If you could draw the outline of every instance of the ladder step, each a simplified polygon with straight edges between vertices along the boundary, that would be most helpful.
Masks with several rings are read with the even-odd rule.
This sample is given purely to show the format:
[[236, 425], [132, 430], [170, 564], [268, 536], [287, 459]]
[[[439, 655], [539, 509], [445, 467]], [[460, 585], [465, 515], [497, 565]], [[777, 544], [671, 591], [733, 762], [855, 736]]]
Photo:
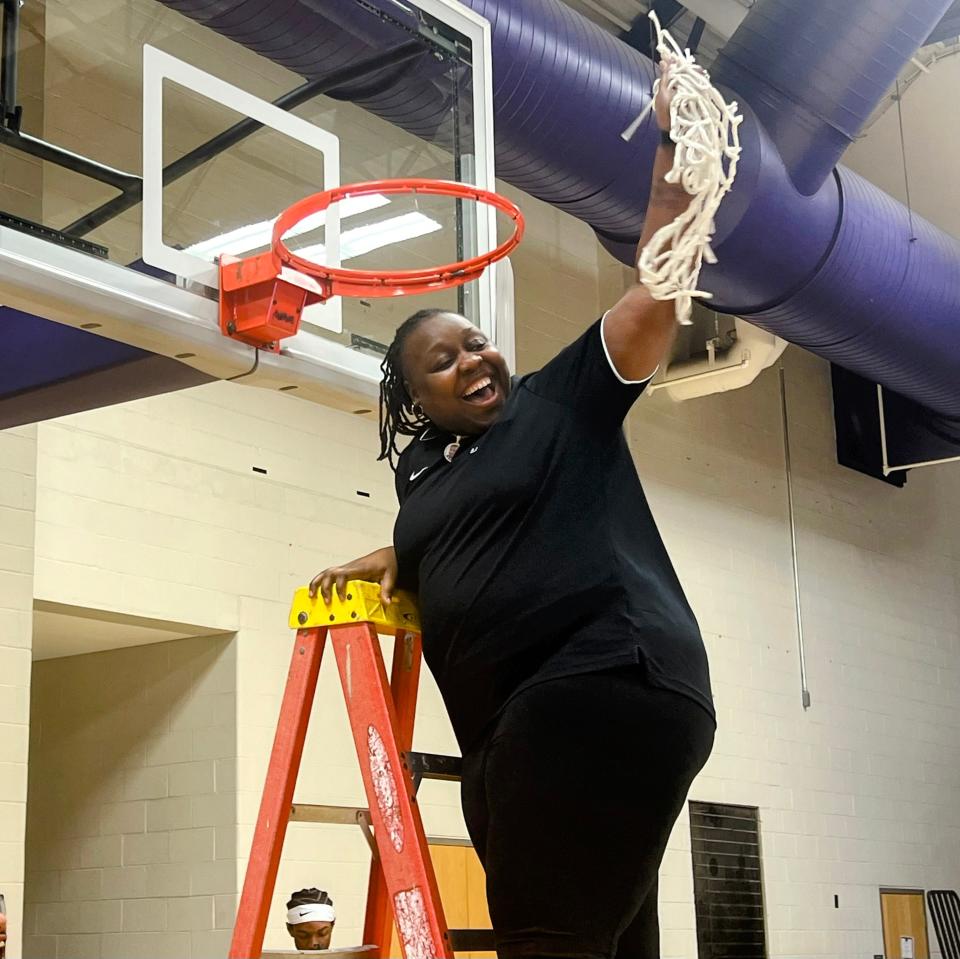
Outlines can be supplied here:
[[290, 808], [290, 822], [330, 823], [348, 825], [362, 825], [369, 822], [369, 809], [363, 807], [304, 804], [296, 803]]
[[330, 823], [341, 825], [355, 825], [359, 826], [370, 848], [374, 861], [378, 859], [379, 853], [373, 833], [373, 827], [369, 809], [362, 807], [304, 804], [294, 804], [290, 806], [289, 819], [292, 822]]
[[461, 757], [411, 751], [404, 754], [415, 783], [418, 785], [422, 779], [427, 779], [449, 781], [460, 781], [462, 770], [462, 761]]
[[474, 951], [495, 951], [495, 937], [492, 929], [448, 929], [451, 946], [456, 952]]
[[[324, 959], [349, 959], [354, 956], [369, 955], [377, 951], [378, 947], [370, 945], [338, 948], [323, 951]], [[308, 953], [292, 950], [262, 950], [261, 957], [275, 959], [302, 959]]]

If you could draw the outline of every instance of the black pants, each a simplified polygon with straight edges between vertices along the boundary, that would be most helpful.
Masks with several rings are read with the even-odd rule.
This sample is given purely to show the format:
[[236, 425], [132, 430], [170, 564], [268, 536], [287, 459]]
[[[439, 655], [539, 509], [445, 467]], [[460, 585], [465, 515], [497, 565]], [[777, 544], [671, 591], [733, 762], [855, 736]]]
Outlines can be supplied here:
[[706, 760], [713, 745], [714, 722], [704, 709], [682, 695], [648, 685], [639, 666], [550, 680], [521, 692], [508, 705], [484, 740], [464, 756], [462, 798], [467, 827], [487, 875], [487, 894], [500, 957], [580, 957], [590, 959], [658, 959], [657, 874], [672, 827], [684, 803], [691, 782]]

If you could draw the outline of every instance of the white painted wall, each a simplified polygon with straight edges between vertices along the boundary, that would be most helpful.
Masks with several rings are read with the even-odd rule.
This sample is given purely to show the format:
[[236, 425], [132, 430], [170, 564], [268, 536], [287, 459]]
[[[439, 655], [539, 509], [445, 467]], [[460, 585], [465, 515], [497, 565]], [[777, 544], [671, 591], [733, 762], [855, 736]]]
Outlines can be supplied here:
[[[913, 473], [904, 491], [890, 488], [835, 465], [828, 370], [823, 362], [790, 348], [786, 362], [806, 639], [813, 707], [804, 713], [800, 700], [777, 373], [772, 369], [746, 390], [677, 405], [661, 395], [643, 399], [629, 419], [629, 437], [652, 504], [709, 644], [721, 726], [715, 754], [692, 791], [696, 798], [760, 806], [771, 957], [862, 958], [882, 952], [878, 886], [960, 887], [960, 732], [958, 659], [960, 472], [948, 468]], [[311, 406], [294, 398], [223, 383], [40, 425], [36, 595], [41, 599], [236, 632], [238, 885], [241, 878], [292, 643], [285, 621], [291, 591], [324, 566], [386, 543], [395, 509], [390, 472], [375, 460], [377, 440], [374, 420]], [[624, 286], [624, 270], [607, 262], [587, 229], [545, 206], [525, 200], [531, 230], [517, 262], [520, 367], [536, 367], [577, 334]], [[328, 888], [340, 911], [336, 942], [359, 941], [367, 870], [366, 846], [357, 830], [296, 825], [290, 832], [267, 945], [283, 946], [282, 899], [300, 885]], [[332, 663], [325, 663], [297, 796], [307, 802], [359, 803], [364, 800]], [[696, 955], [688, 826], [684, 817], [675, 829], [662, 880], [664, 957]], [[463, 837], [455, 787], [432, 783], [422, 804], [429, 832]], [[442, 752], [454, 742], [434, 688], [425, 681], [415, 746]]]
[[22, 924], [24, 880], [24, 846], [29, 730], [29, 707], [31, 660], [36, 444], [35, 426], [0, 432], [0, 891], [5, 897], [11, 934], [7, 949], [7, 959], [20, 959], [20, 937], [16, 931]]
[[[958, 566], [960, 471], [915, 471], [901, 491], [836, 466], [832, 434], [829, 371], [823, 362], [792, 348], [786, 362], [805, 638], [812, 708], [801, 708], [776, 371], [767, 371], [752, 388], [669, 410], [652, 403], [631, 422], [631, 438], [650, 497], [706, 636], [711, 659], [720, 727], [715, 753], [693, 790], [693, 798], [760, 806], [770, 956], [867, 957], [882, 953], [878, 887], [957, 888], [960, 883], [960, 664]], [[688, 827], [680, 822], [665, 869], [666, 956], [694, 955]]]
[[30, 782], [27, 825], [27, 884], [24, 952], [28, 957], [89, 956], [120, 959], [130, 956], [221, 956], [227, 953], [235, 903], [236, 815], [236, 665], [232, 638], [219, 636], [186, 639], [35, 662], [32, 687]]
[[[375, 461], [375, 422], [314, 406], [285, 395], [220, 383], [179, 395], [148, 400], [40, 426], [42, 484], [36, 595], [41, 599], [236, 632], [237, 758], [237, 838], [244, 851], [233, 867], [239, 889], [293, 644], [285, 619], [293, 589], [325, 565], [382, 544], [389, 535], [394, 504], [391, 474]], [[369, 852], [358, 830], [302, 825], [290, 829], [268, 946], [289, 944], [282, 923], [282, 902], [293, 889], [316, 884], [330, 890], [340, 913], [337, 936], [344, 943], [360, 941]], [[324, 666], [298, 793], [301, 802], [364, 804], [363, 792], [332, 660]], [[433, 834], [465, 836], [454, 787], [438, 784], [424, 794], [423, 808]], [[442, 752], [454, 745], [436, 690], [426, 683], [416, 745]], [[157, 956], [163, 937], [151, 937], [142, 952], [128, 939], [126, 955]], [[181, 955], [179, 942], [168, 954]]]

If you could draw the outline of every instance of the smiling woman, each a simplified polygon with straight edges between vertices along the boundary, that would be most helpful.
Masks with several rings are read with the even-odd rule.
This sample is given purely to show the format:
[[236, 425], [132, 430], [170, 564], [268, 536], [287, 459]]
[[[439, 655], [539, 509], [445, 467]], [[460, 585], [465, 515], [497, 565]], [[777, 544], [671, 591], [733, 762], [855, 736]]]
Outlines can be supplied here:
[[[692, 780], [710, 754], [715, 726], [706, 655], [700, 632], [655, 525], [623, 434], [622, 423], [672, 342], [676, 326], [674, 303], [655, 301], [639, 282], [572, 344], [534, 374], [511, 378], [504, 358], [486, 336], [461, 315], [437, 309], [416, 312], [399, 327], [381, 367], [381, 458], [391, 461], [400, 508], [391, 546], [316, 576], [310, 588], [327, 600], [350, 579], [378, 580], [385, 602], [396, 584], [418, 594], [424, 654], [439, 687], [463, 753], [462, 801], [466, 824], [487, 876], [488, 900], [499, 956], [658, 958], [657, 874], [669, 834]], [[658, 152], [642, 244], [687, 207], [688, 194], [663, 179], [674, 159], [671, 139], [664, 135]], [[669, 84], [663, 84], [656, 111], [663, 129], [669, 122]], [[577, 910], [569, 909], [569, 890], [577, 889]], [[402, 452], [396, 440], [412, 437]]]
[[[441, 310], [427, 309], [413, 314], [399, 327], [382, 365], [383, 377], [381, 388], [381, 459], [388, 458], [393, 466], [393, 457], [398, 454], [396, 435], [419, 435], [430, 424], [458, 437], [481, 433], [495, 421], [510, 391], [510, 376], [503, 356], [484, 334], [462, 316]], [[461, 354], [466, 354], [466, 362], [460, 362]]]

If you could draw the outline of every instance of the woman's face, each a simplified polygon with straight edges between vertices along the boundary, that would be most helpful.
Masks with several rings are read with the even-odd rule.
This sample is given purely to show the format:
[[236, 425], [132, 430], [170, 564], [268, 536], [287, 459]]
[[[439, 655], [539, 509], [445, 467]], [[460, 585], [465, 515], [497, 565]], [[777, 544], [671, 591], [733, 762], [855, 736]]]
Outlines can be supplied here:
[[401, 360], [408, 392], [415, 403], [419, 403], [425, 414], [439, 429], [460, 435], [474, 435], [484, 432], [499, 416], [510, 390], [510, 375], [503, 356], [484, 334], [463, 317], [452, 313], [442, 313], [423, 321], [406, 339]]

